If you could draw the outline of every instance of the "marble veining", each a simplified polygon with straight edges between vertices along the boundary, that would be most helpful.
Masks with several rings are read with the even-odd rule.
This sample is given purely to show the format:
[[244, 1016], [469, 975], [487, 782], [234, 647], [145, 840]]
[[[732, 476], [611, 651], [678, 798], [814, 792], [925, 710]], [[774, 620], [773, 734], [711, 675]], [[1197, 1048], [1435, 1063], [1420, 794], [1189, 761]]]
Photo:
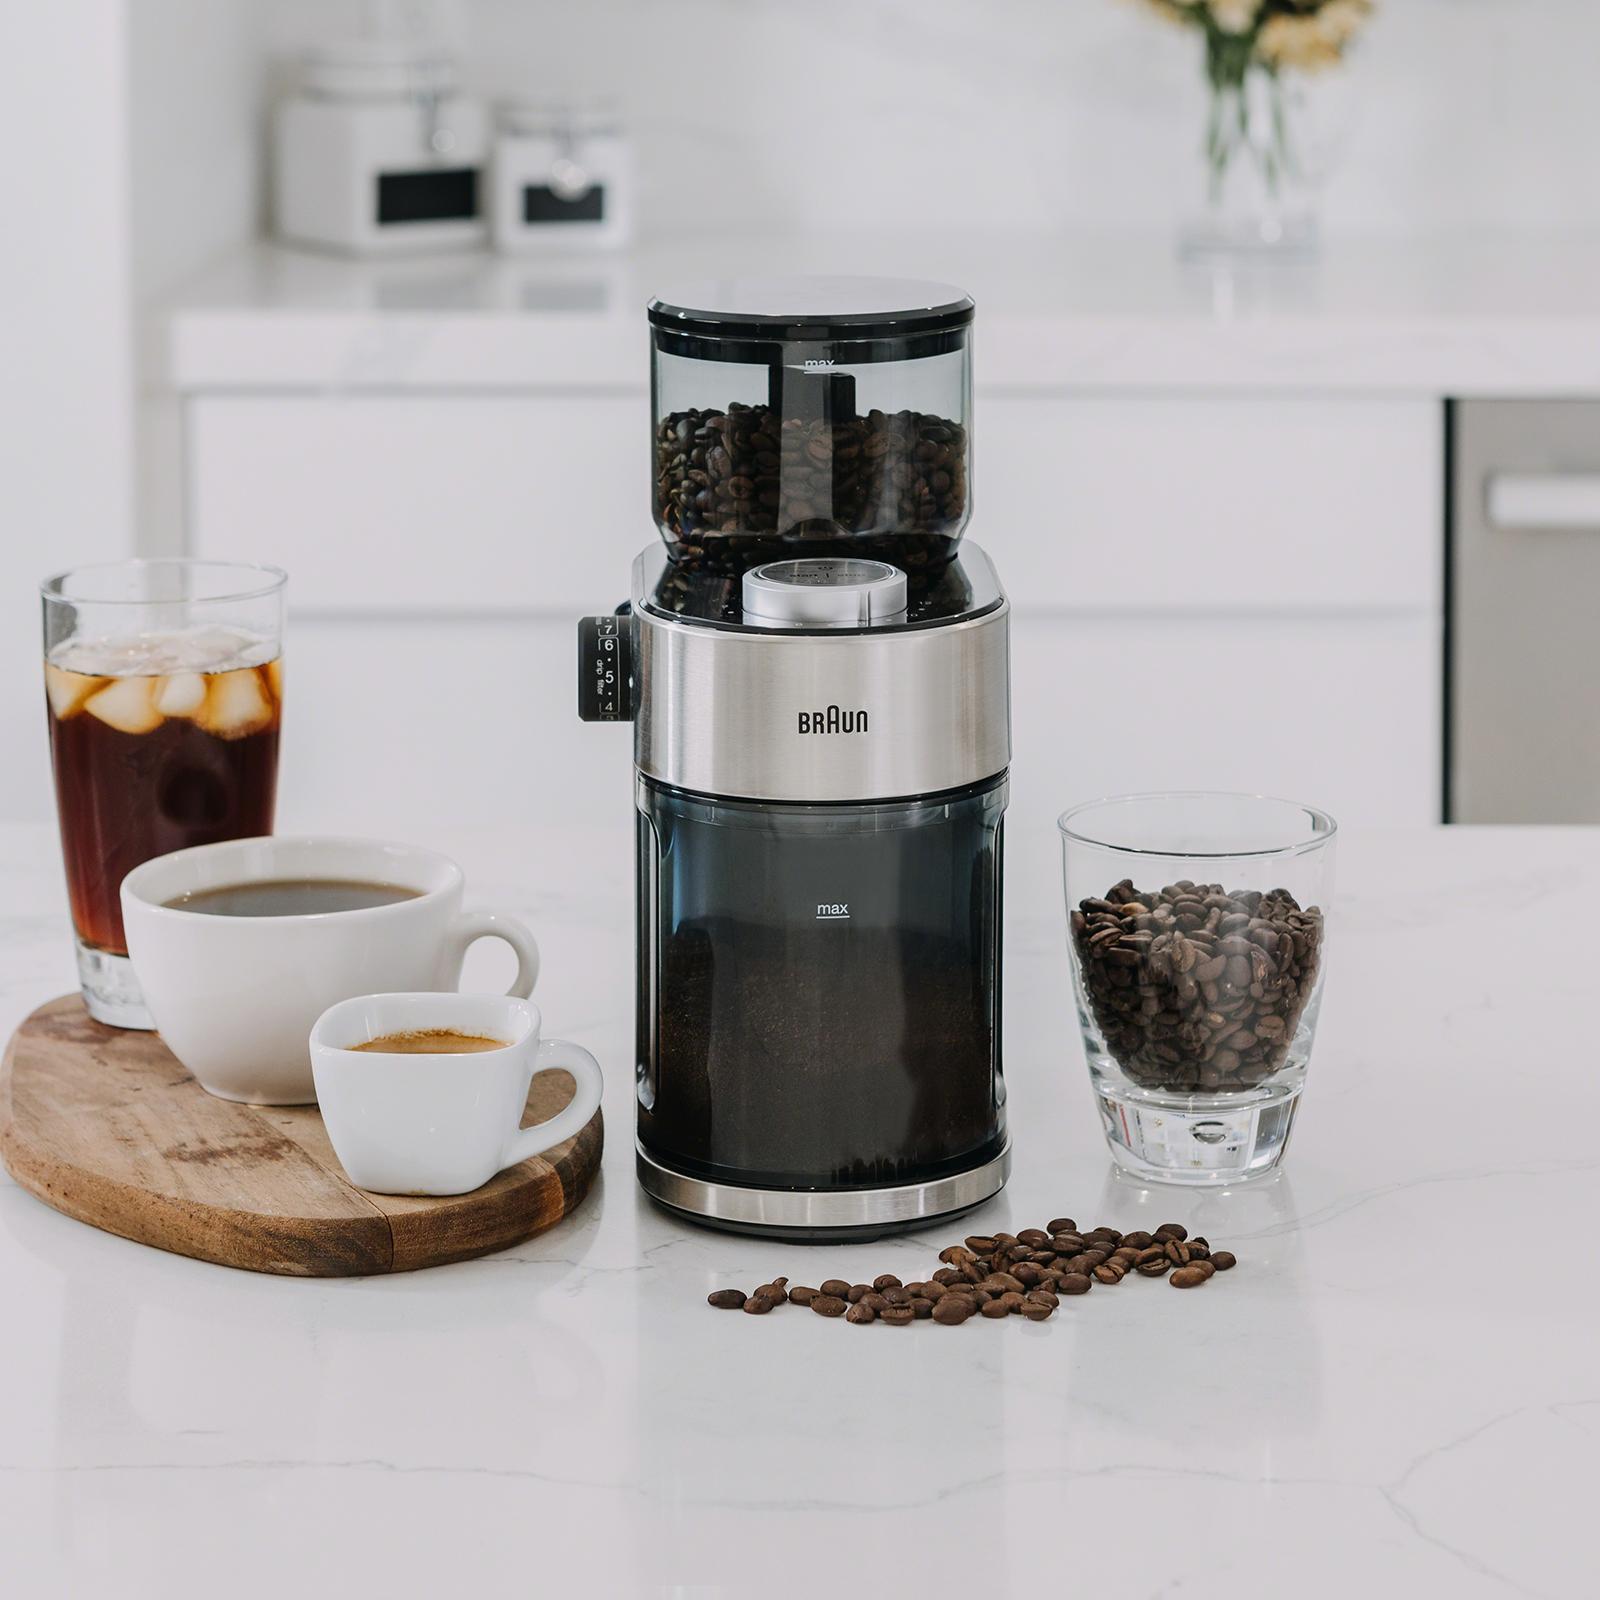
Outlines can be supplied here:
[[[637, 1192], [630, 1167], [631, 927], [625, 836], [597, 827], [429, 838], [464, 861], [474, 896], [529, 914], [543, 944], [546, 1029], [593, 1048], [608, 1073], [609, 1149], [593, 1194], [564, 1226], [495, 1257], [418, 1275], [342, 1282], [263, 1278], [164, 1255], [72, 1223], [0, 1180], [0, 1512], [7, 1594], [421, 1594], [558, 1585], [606, 1595], [800, 1590], [814, 1568], [835, 1588], [1022, 1594], [1046, 1584], [1113, 1596], [1590, 1595], [1597, 1585], [1587, 1524], [1600, 1424], [1592, 1339], [1600, 1292], [1567, 1241], [1599, 1199], [1590, 981], [1581, 941], [1600, 843], [1590, 830], [1468, 829], [1347, 835], [1329, 944], [1329, 989], [1302, 1120], [1280, 1180], [1207, 1196], [1140, 1188], [1111, 1173], [1093, 1116], [1068, 990], [1053, 838], [1010, 840], [1007, 1068], [1016, 1168], [1010, 1188], [967, 1222], [873, 1245], [804, 1248], [694, 1230], [657, 1213]], [[942, 1244], [971, 1230], [1041, 1221], [1060, 1212], [1130, 1228], [1176, 1218], [1239, 1251], [1239, 1270], [1190, 1295], [1138, 1280], [1066, 1304], [1051, 1323], [854, 1329], [787, 1308], [762, 1320], [709, 1312], [705, 1293], [766, 1278], [926, 1274]], [[73, 978], [55, 844], [46, 829], [0, 828], [0, 1023], [9, 1028]], [[499, 973], [485, 950], [468, 971], [485, 984]]]

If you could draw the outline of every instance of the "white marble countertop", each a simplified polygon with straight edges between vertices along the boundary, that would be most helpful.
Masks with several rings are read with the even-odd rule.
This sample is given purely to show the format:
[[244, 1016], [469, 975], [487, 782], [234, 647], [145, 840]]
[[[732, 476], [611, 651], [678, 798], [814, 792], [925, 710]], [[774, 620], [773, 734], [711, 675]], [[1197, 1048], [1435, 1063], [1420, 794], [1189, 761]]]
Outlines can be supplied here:
[[[17, 1596], [371, 1594], [798, 1592], [811, 1571], [833, 1592], [1025, 1594], [1045, 1585], [1107, 1596], [1591, 1595], [1595, 1571], [1589, 1503], [1600, 1446], [1599, 1290], [1583, 1235], [1598, 1211], [1593, 957], [1586, 937], [1600, 883], [1600, 831], [1503, 829], [1346, 836], [1324, 1023], [1294, 1150], [1279, 1181], [1227, 1194], [1142, 1190], [1113, 1179], [1099, 1138], [1068, 1000], [1052, 838], [1018, 835], [1008, 868], [1007, 1067], [1017, 1168], [1009, 1190], [966, 1223], [876, 1245], [808, 1249], [697, 1231], [654, 1212], [632, 1184], [629, 865], [625, 815], [590, 830], [436, 838], [464, 860], [475, 897], [521, 907], [540, 932], [547, 1027], [595, 1049], [610, 1076], [603, 1180], [568, 1224], [496, 1258], [383, 1281], [303, 1281], [254, 1276], [159, 1253], [63, 1219], [6, 1181], [0, 1195], [0, 1588]], [[761, 1320], [709, 1311], [706, 1292], [784, 1273], [796, 1281], [929, 1272], [937, 1248], [960, 1234], [1063, 1214], [1129, 1229], [1175, 1218], [1238, 1250], [1239, 1269], [1195, 1294], [1137, 1281], [1067, 1303], [1052, 1322], [856, 1328], [786, 1308]], [[71, 970], [53, 838], [43, 830], [0, 829], [0, 1024], [69, 987]]]
[[183, 286], [149, 318], [149, 371], [178, 390], [642, 390], [647, 376], [644, 302], [670, 280], [747, 272], [851, 271], [954, 280], [972, 291], [981, 311], [974, 372], [980, 390], [1120, 391], [1183, 390], [1362, 392], [1459, 397], [1600, 395], [1600, 236], [1513, 232], [1331, 238], [1317, 258], [1215, 266], [1180, 262], [1169, 233], [1009, 234], [973, 229], [927, 233], [690, 236], [649, 241], [627, 254], [506, 259], [485, 252], [361, 263], [258, 243], [231, 255]]

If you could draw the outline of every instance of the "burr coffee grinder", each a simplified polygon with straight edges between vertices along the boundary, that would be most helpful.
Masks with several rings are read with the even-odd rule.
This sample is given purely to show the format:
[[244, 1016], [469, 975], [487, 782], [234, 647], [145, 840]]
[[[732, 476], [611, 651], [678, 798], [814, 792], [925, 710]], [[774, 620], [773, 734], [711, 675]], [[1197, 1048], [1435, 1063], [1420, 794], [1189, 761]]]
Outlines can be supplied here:
[[637, 1021], [637, 1169], [642, 1186], [659, 1204], [714, 1226], [816, 1239], [870, 1236], [958, 1212], [997, 1193], [1008, 1175], [1000, 1014], [1003, 823], [1009, 762], [1008, 603], [986, 556], [960, 539], [970, 511], [970, 298], [943, 284], [864, 279], [771, 279], [698, 284], [653, 300], [654, 512], [663, 539], [636, 560], [630, 603], [580, 624], [580, 714], [590, 720], [633, 720], [636, 775]]

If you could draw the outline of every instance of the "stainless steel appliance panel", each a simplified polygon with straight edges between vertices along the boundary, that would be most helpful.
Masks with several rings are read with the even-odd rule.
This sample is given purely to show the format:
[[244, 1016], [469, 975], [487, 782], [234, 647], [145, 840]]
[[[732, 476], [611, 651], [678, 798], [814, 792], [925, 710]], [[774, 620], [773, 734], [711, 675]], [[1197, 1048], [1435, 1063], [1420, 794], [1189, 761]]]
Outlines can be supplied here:
[[1448, 820], [1466, 823], [1600, 823], [1600, 403], [1545, 401], [1460, 402], [1455, 413], [1449, 662]]

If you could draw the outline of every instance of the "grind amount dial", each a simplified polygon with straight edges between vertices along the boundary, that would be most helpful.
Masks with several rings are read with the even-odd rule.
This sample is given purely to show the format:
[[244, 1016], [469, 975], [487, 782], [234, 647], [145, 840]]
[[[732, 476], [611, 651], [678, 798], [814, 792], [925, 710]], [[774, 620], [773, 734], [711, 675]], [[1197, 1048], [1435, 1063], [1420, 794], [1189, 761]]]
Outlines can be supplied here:
[[634, 713], [631, 606], [624, 605], [615, 614], [580, 618], [579, 626], [578, 690], [580, 719], [589, 722], [632, 721]]

